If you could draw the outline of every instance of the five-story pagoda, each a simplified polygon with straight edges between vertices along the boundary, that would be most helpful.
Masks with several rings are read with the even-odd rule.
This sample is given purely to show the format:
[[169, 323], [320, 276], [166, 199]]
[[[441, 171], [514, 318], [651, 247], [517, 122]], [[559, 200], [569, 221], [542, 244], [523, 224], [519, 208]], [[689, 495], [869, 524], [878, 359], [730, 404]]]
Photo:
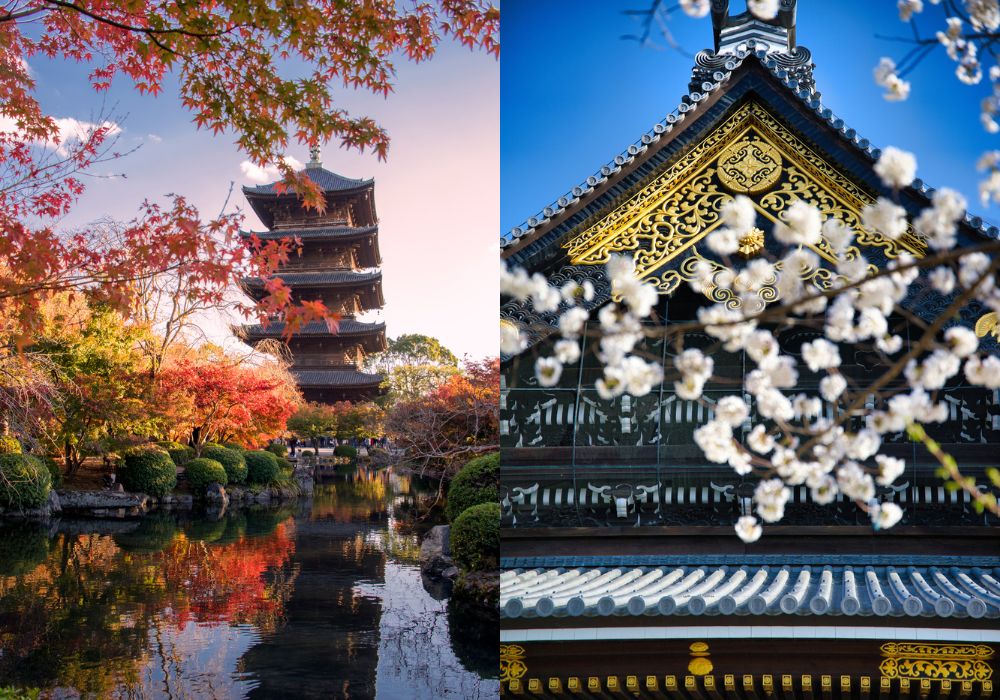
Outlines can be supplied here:
[[[304, 173], [323, 189], [327, 208], [322, 212], [305, 208], [296, 192], [280, 192], [278, 183], [243, 188], [243, 192], [258, 217], [267, 228], [265, 232], [241, 232], [247, 240], [254, 235], [263, 240], [294, 237], [301, 241], [301, 252], [281, 267], [277, 274], [291, 290], [293, 302], [320, 300], [331, 311], [343, 317], [333, 332], [322, 322], [310, 323], [296, 331], [286, 342], [292, 354], [292, 370], [306, 399], [327, 403], [368, 399], [377, 393], [381, 376], [361, 371], [365, 355], [386, 349], [385, 324], [357, 321], [357, 315], [383, 308], [377, 217], [374, 200], [374, 179], [350, 179], [322, 168], [318, 148], [313, 148]], [[268, 338], [282, 339], [286, 329], [280, 318], [265, 325], [244, 325], [241, 330], [242, 337], [253, 346]], [[243, 285], [248, 294], [257, 300], [265, 294], [265, 279], [246, 278]]]

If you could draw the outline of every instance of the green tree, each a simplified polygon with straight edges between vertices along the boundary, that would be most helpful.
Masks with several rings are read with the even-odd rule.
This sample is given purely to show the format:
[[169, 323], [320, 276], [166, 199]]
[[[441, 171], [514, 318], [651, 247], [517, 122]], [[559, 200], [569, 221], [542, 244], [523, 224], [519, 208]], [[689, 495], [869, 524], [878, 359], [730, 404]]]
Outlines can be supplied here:
[[401, 364], [393, 367], [383, 374], [383, 379], [380, 386], [384, 393], [384, 398], [383, 402], [387, 405], [392, 405], [398, 402], [414, 400], [429, 394], [445, 383], [449, 378], [459, 373], [459, 369], [455, 366], [447, 365], [423, 364]]
[[137, 343], [144, 331], [128, 325], [118, 313], [103, 306], [89, 309], [79, 324], [54, 323], [30, 350], [43, 357], [52, 382], [58, 389], [47, 404], [40, 406], [43, 446], [63, 456], [67, 473], [74, 474], [87, 457], [108, 448], [116, 441], [133, 434], [152, 432], [153, 426], [148, 411], [148, 382], [141, 378], [144, 368]]
[[331, 406], [319, 403], [307, 403], [300, 406], [287, 422], [287, 430], [295, 434], [299, 439], [306, 441], [316, 447], [320, 438], [333, 437], [336, 432], [338, 421], [338, 412]]
[[405, 334], [389, 340], [387, 350], [371, 357], [367, 363], [367, 370], [382, 374], [383, 405], [391, 405], [400, 401], [412, 400], [428, 394], [440, 386], [450, 377], [458, 372], [458, 358], [437, 339], [423, 334]]

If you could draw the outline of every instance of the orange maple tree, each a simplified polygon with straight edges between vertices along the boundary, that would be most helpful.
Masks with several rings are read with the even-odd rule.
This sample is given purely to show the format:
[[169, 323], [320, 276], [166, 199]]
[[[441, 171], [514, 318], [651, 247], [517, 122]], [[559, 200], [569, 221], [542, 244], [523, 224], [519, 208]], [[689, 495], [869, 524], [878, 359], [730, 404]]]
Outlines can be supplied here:
[[443, 479], [452, 476], [461, 463], [478, 454], [497, 450], [499, 443], [499, 358], [464, 363], [462, 372], [451, 377], [442, 385], [427, 395], [416, 399], [397, 403], [388, 412], [385, 423], [386, 430], [396, 446], [404, 449], [407, 460], [413, 463], [422, 473], [438, 475]]
[[278, 366], [241, 364], [223, 357], [199, 357], [174, 360], [165, 365], [157, 378], [155, 406], [168, 432], [173, 436], [191, 444], [200, 453], [201, 447], [208, 441], [234, 441], [248, 445], [260, 445], [284, 432], [288, 418], [293, 414], [300, 398], [292, 378]]
[[[36, 56], [86, 63], [93, 90], [105, 93], [116, 78], [128, 79], [140, 93], [159, 94], [170, 75], [178, 80], [181, 100], [199, 127], [232, 134], [239, 148], [257, 165], [276, 163], [284, 178], [282, 186], [302, 195], [307, 206], [323, 208], [322, 194], [313, 182], [284, 163], [282, 156], [292, 143], [309, 145], [338, 140], [343, 147], [373, 150], [382, 159], [387, 152], [389, 136], [371, 117], [354, 115], [336, 98], [338, 89], [362, 90], [385, 95], [392, 91], [396, 57], [418, 62], [432, 56], [443, 37], [499, 55], [499, 10], [480, 0], [441, 0], [436, 4], [418, 3], [406, 8], [393, 0], [279, 2], [275, 0], [11, 0], [0, 5], [0, 225], [0, 301], [13, 321], [4, 331], [23, 342], [36, 326], [35, 310], [45, 294], [55, 290], [77, 290], [127, 311], [135, 280], [168, 271], [180, 271], [195, 281], [193, 293], [215, 301], [241, 276], [266, 276], [290, 255], [290, 241], [268, 241], [248, 250], [239, 241], [235, 215], [207, 220], [179, 194], [168, 205], [141, 202], [134, 220], [69, 232], [58, 230], [58, 224], [84, 193], [84, 177], [99, 163], [115, 158], [116, 124], [103, 119], [72, 139], [61, 139], [57, 122], [41, 108], [27, 60]], [[331, 317], [325, 307], [294, 305], [279, 281], [255, 310], [263, 317], [283, 311], [290, 331], [309, 321]]]

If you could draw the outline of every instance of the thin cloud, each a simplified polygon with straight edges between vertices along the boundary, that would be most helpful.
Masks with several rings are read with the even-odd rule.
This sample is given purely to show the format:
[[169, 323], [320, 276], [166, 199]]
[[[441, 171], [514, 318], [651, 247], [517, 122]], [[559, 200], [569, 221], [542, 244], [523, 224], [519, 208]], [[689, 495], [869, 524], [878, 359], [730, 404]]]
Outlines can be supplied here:
[[[276, 164], [269, 164], [266, 166], [259, 166], [253, 163], [249, 160], [245, 160], [240, 163], [240, 168], [245, 178], [253, 182], [262, 183], [269, 183], [281, 179], [281, 175]], [[303, 168], [303, 164], [292, 156], [285, 156], [283, 159], [284, 163], [290, 166], [294, 169], [298, 170]]]
[[[100, 124], [80, 120], [70, 117], [62, 117], [53, 119], [56, 129], [56, 133], [52, 139], [45, 141], [37, 141], [36, 145], [55, 151], [60, 157], [69, 155], [71, 145], [77, 143], [83, 143], [90, 139], [94, 132], [99, 128], [107, 128], [106, 137], [112, 137], [122, 133], [122, 128], [117, 123], [110, 121], [105, 121]], [[12, 134], [17, 134], [20, 130], [15, 120], [8, 116], [0, 116], [0, 132]]]

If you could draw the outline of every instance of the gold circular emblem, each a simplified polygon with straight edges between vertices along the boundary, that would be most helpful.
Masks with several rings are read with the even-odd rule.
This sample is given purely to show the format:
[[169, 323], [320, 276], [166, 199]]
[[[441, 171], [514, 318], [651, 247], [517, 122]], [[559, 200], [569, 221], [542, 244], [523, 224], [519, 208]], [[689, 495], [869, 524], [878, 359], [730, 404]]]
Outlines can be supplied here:
[[707, 657], [696, 657], [691, 660], [688, 666], [688, 669], [691, 674], [698, 676], [706, 675], [713, 670], [713, 664]]
[[721, 183], [732, 192], [753, 194], [762, 192], [773, 186], [781, 175], [782, 163], [780, 154], [777, 149], [764, 141], [745, 138], [726, 148], [719, 157], [717, 165], [718, 176]]

